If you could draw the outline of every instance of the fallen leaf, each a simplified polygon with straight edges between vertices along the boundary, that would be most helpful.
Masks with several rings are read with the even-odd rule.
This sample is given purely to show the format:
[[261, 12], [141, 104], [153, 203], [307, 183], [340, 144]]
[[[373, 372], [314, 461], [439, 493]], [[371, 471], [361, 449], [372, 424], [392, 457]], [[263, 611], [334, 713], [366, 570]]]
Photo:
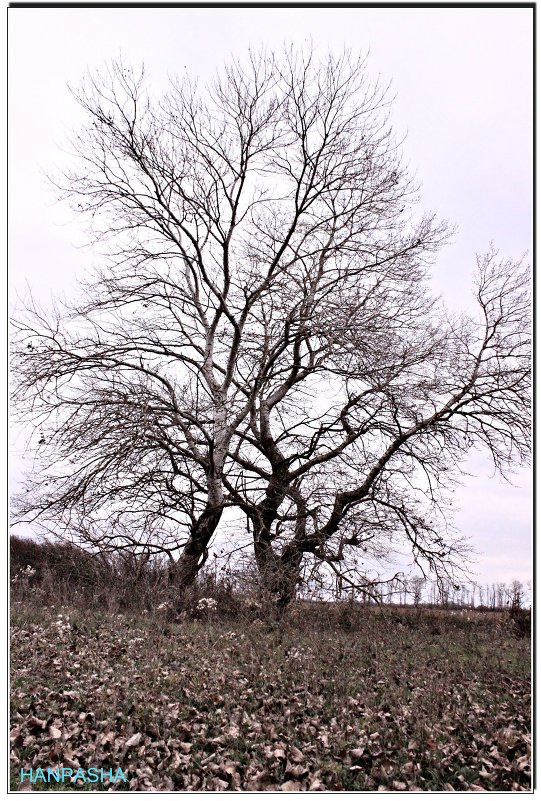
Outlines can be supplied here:
[[124, 747], [129, 748], [137, 746], [141, 740], [142, 736], [141, 732], [133, 734], [126, 742]]
[[13, 728], [10, 733], [10, 740], [12, 743], [20, 737], [21, 733], [21, 728], [22, 727], [18, 726], [14, 728]]
[[287, 781], [281, 785], [280, 788], [283, 792], [295, 792], [301, 790], [301, 783], [297, 781]]
[[417, 750], [418, 746], [418, 744], [416, 740], [412, 739], [410, 739], [408, 743], [407, 750], [409, 751], [413, 751]]
[[289, 753], [289, 757], [292, 762], [299, 763], [303, 762], [305, 758], [303, 752], [295, 746], [292, 746]]
[[46, 726], [46, 720], [42, 720], [36, 717], [31, 716], [27, 721], [27, 726], [31, 729], [39, 729], [44, 730]]
[[213, 776], [209, 783], [209, 789], [217, 791], [229, 789], [229, 783], [223, 780]]

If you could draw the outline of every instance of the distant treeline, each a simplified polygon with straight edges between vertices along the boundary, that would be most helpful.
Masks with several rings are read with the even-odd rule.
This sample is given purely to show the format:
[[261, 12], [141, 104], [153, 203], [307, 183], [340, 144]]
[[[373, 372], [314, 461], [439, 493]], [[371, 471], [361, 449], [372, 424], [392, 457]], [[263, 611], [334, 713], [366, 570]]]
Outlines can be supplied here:
[[[361, 588], [354, 593], [355, 599], [370, 603], [378, 602], [405, 605], [411, 604], [454, 609], [504, 610], [510, 607], [523, 608], [529, 605], [530, 581], [526, 586], [518, 580], [514, 580], [509, 583], [502, 582], [482, 584], [474, 582], [455, 584], [448, 580], [430, 581], [421, 577], [415, 576], [411, 578], [398, 578], [388, 584], [377, 586], [364, 593]], [[336, 593], [342, 597], [344, 593]]]

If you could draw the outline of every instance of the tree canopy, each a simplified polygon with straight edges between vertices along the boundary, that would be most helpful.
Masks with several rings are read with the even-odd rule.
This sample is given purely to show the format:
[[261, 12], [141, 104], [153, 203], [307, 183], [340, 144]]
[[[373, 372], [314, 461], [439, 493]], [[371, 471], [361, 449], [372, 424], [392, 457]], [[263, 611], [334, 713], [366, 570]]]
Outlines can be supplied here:
[[[448, 493], [460, 478], [468, 450], [485, 448], [500, 473], [527, 459], [530, 440], [529, 270], [521, 263], [499, 258], [494, 248], [478, 257], [474, 284], [478, 314], [449, 315], [428, 287], [429, 269], [450, 232], [448, 224], [418, 210], [418, 191], [404, 163], [390, 123], [388, 90], [370, 77], [365, 59], [346, 53], [319, 58], [313, 50], [286, 49], [282, 54], [260, 52], [226, 66], [212, 84], [202, 88], [188, 78], [173, 80], [163, 97], [154, 96], [143, 74], [117, 62], [89, 77], [76, 94], [87, 122], [72, 134], [70, 163], [55, 181], [101, 253], [101, 268], [81, 283], [79, 298], [46, 310], [31, 301], [14, 315], [13, 404], [33, 430], [29, 446], [36, 449], [41, 470], [30, 476], [18, 500], [19, 517], [96, 547], [169, 554], [180, 590], [194, 580], [230, 506], [245, 517], [262, 583], [284, 606], [292, 599], [305, 569], [335, 571], [353, 586], [370, 587], [397, 553], [427, 572], [451, 574], [462, 565], [465, 546], [449, 525]], [[223, 536], [231, 546], [236, 538], [229, 526]]]

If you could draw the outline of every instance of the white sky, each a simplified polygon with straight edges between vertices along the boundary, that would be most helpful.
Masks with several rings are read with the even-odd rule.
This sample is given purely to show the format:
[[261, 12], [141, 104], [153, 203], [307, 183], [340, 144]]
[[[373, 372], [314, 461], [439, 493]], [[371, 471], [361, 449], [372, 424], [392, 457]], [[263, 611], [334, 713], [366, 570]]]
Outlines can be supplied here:
[[[408, 135], [402, 151], [422, 184], [420, 208], [435, 211], [458, 227], [453, 243], [440, 255], [434, 271], [434, 286], [454, 309], [467, 307], [475, 252], [486, 250], [491, 239], [504, 257], [518, 257], [532, 248], [533, 10], [517, 8], [385, 8], [234, 9], [136, 9], [10, 9], [8, 15], [9, 51], [9, 184], [10, 288], [19, 294], [27, 281], [38, 298], [71, 288], [75, 278], [92, 260], [92, 252], [75, 247], [83, 242], [66, 209], [56, 204], [41, 172], [62, 163], [60, 144], [81, 114], [67, 89], [67, 81], [76, 87], [85, 73], [120, 55], [137, 66], [143, 59], [155, 87], [161, 87], [169, 75], [185, 70], [206, 80], [231, 54], [242, 55], [251, 44], [281, 47], [284, 42], [301, 43], [307, 39], [323, 49], [348, 47], [363, 52], [370, 49], [369, 70], [391, 84], [395, 99], [392, 116], [396, 132]], [[455, 496], [459, 510], [454, 521], [481, 554], [475, 571], [480, 582], [527, 580], [531, 578], [531, 472], [518, 472], [511, 487], [492, 475], [490, 464], [477, 455], [469, 461], [469, 470], [476, 473]], [[20, 474], [20, 462], [16, 454], [11, 462], [14, 479]]]

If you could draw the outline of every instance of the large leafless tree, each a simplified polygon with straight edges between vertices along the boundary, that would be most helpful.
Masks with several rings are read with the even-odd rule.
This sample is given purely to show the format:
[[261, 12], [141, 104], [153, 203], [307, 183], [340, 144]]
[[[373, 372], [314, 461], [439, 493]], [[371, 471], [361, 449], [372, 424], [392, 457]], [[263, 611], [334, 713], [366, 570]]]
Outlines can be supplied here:
[[79, 301], [44, 311], [31, 301], [15, 321], [13, 382], [15, 405], [32, 430], [40, 468], [19, 496], [20, 515], [102, 548], [126, 548], [146, 554], [165, 550], [173, 560], [180, 588], [194, 580], [228, 505], [242, 511], [250, 527], [256, 561], [264, 584], [285, 607], [293, 596], [305, 566], [339, 572], [352, 586], [372, 583], [387, 558], [405, 552], [424, 569], [451, 572], [461, 559], [461, 542], [446, 528], [448, 491], [461, 474], [461, 461], [469, 448], [486, 447], [501, 472], [527, 457], [529, 442], [529, 324], [528, 275], [519, 263], [500, 262], [493, 250], [478, 259], [476, 287], [479, 316], [450, 318], [428, 290], [427, 271], [448, 233], [447, 225], [416, 211], [417, 197], [388, 120], [387, 91], [369, 78], [365, 61], [346, 54], [318, 59], [312, 50], [251, 54], [243, 64], [232, 63], [213, 84], [201, 90], [187, 79], [173, 82], [161, 100], [152, 96], [143, 76], [120, 63], [89, 79], [76, 95], [88, 121], [72, 138], [73, 160], [57, 183], [75, 212], [90, 223], [89, 232], [104, 260], [101, 269], [83, 284]]

